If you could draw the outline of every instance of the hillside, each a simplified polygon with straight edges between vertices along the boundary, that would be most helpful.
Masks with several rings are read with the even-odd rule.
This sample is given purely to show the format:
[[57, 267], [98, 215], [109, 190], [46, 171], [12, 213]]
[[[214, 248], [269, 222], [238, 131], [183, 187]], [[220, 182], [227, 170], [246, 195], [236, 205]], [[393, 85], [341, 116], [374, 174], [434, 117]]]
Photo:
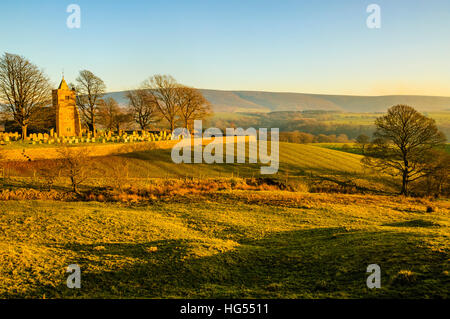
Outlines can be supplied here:
[[[120, 179], [124, 185], [145, 185], [154, 183], [151, 179], [158, 178], [229, 178], [234, 177], [253, 178], [266, 177], [278, 180], [288, 184], [295, 189], [307, 189], [320, 191], [326, 189], [348, 192], [393, 193], [395, 189], [391, 179], [365, 171], [360, 162], [362, 156], [320, 147], [302, 144], [280, 143], [280, 161], [278, 173], [274, 175], [260, 175], [260, 169], [264, 164], [259, 163], [255, 164], [222, 164], [176, 164], [172, 162], [170, 149], [159, 149], [96, 157], [92, 159], [92, 164], [96, 167], [86, 184], [99, 185], [110, 182], [105, 180], [104, 176], [115, 176], [115, 180]], [[11, 176], [21, 178], [25, 177], [32, 178], [37, 171], [48, 166], [48, 160], [39, 160], [30, 162], [5, 164], [5, 168]]]
[[[259, 175], [259, 171], [262, 164], [251, 164], [247, 163], [243, 164], [174, 164], [171, 158], [171, 146], [173, 142], [164, 142], [158, 142], [153, 146], [149, 144], [149, 148], [156, 148], [152, 150], [145, 150], [144, 144], [133, 144], [135, 149], [139, 149], [138, 146], [142, 146], [143, 151], [134, 151], [130, 144], [128, 154], [118, 150], [116, 155], [107, 155], [103, 149], [107, 147], [123, 146], [122, 144], [91, 147], [93, 157], [92, 161], [106, 170], [102, 175], [113, 169], [121, 162], [128, 162], [130, 176], [135, 178], [144, 177], [154, 178], [167, 177], [175, 178], [188, 176], [197, 177], [231, 177], [231, 173], [235, 176], [250, 177]], [[279, 175], [288, 173], [292, 176], [297, 176], [314, 173], [354, 174], [363, 172], [360, 162], [361, 156], [321, 147], [302, 144], [285, 143], [280, 142], [280, 160]], [[46, 153], [49, 153], [48, 159], [41, 157], [23, 165], [32, 170], [34, 166], [45, 166], [46, 161], [52, 158], [50, 153], [56, 152], [52, 149], [46, 148]], [[3, 160], [14, 159], [10, 152], [15, 153], [16, 149], [3, 150]], [[25, 151], [31, 157], [34, 150], [39, 151], [39, 146]], [[224, 147], [224, 155], [226, 154]]]
[[[310, 145], [280, 143], [280, 169], [277, 175], [258, 184], [260, 164], [174, 164], [167, 149], [148, 150], [93, 158], [90, 178], [84, 182], [85, 200], [54, 196], [50, 198], [46, 194], [68, 194], [64, 180], [58, 180], [52, 191], [43, 190], [35, 174], [41, 167], [51, 167], [49, 160], [13, 163], [1, 165], [11, 176], [0, 179], [3, 187], [0, 197], [0, 298], [429, 298], [448, 298], [449, 260], [449, 232], [450, 218], [448, 201], [380, 195], [388, 186], [387, 180], [363, 170], [360, 163], [361, 156]], [[382, 267], [382, 288], [369, 290], [366, 286], [366, 267], [374, 262]], [[66, 289], [66, 267], [76, 263], [82, 270], [82, 289]], [[357, 194], [315, 193], [328, 190], [328, 186], [346, 192], [356, 188]], [[116, 199], [104, 196], [113, 192], [118, 195]], [[425, 213], [431, 205], [434, 211]]]
[[265, 164], [251, 164], [247, 163], [243, 164], [174, 164], [171, 159], [171, 151], [167, 149], [156, 150], [95, 158], [96, 162], [104, 174], [110, 174], [117, 166], [122, 167], [127, 163], [129, 177], [138, 179], [132, 182], [138, 182], [141, 178], [143, 183], [147, 183], [146, 178], [181, 178], [185, 177], [202, 178], [223, 178], [238, 177], [251, 178], [266, 177], [276, 179], [288, 184], [295, 189], [308, 189], [314, 191], [321, 191], [327, 189], [334, 191], [380, 193], [393, 193], [397, 191], [391, 178], [374, 174], [365, 170], [360, 163], [362, 156], [316, 146], [290, 143], [280, 143], [280, 161], [278, 173], [274, 175], [260, 175], [260, 168]]
[[[255, 191], [219, 191], [203, 196], [174, 197], [135, 205], [93, 202], [0, 201], [0, 298], [366, 298], [448, 298], [449, 262], [449, 212], [447, 203], [435, 203], [438, 212], [424, 214], [428, 201], [381, 196], [337, 195]], [[75, 263], [82, 268], [82, 289], [66, 289], [66, 266]], [[367, 266], [374, 263], [380, 264], [382, 271], [382, 289], [366, 288]]]
[[[262, 112], [285, 111], [322, 110], [331, 110], [347, 112], [384, 112], [389, 107], [396, 104], [405, 104], [412, 105], [420, 111], [434, 112], [446, 110], [450, 110], [450, 97], [422, 96], [401, 95], [383, 96], [359, 96], [329, 95], [294, 93], [259, 92], [257, 91], [231, 91], [211, 90], [203, 89], [202, 92], [205, 96], [212, 104], [215, 112]], [[105, 96], [115, 98], [121, 105], [126, 105], [125, 91], [109, 93]]]

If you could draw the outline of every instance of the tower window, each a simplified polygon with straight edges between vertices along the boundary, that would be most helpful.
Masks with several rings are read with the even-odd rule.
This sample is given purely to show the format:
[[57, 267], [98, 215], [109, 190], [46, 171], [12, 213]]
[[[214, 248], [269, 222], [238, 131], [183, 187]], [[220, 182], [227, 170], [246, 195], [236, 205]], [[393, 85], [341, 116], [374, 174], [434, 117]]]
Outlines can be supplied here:
[[68, 100], [70, 99], [70, 96], [66, 96], [65, 99]]

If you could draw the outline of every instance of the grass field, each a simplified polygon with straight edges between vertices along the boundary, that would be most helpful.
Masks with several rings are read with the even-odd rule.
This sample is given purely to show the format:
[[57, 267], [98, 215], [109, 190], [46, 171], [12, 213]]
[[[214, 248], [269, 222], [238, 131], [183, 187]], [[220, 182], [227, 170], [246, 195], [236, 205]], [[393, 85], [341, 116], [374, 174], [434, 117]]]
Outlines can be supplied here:
[[[280, 166], [279, 175], [289, 174], [293, 176], [314, 172], [318, 174], [321, 173], [358, 173], [362, 172], [362, 168], [360, 164], [360, 157], [352, 155], [307, 145], [294, 144], [288, 143], [280, 143]], [[259, 175], [259, 169], [263, 164], [229, 164], [225, 165], [219, 164], [174, 164], [170, 157], [170, 150], [157, 150], [148, 152], [138, 152], [121, 156], [131, 161], [132, 165], [137, 167], [134, 170], [134, 174], [139, 175], [139, 172], [147, 172], [153, 177], [184, 177], [186, 174], [194, 176], [197, 174], [204, 177], [227, 176], [232, 173], [236, 175], [248, 177], [254, 175]], [[115, 162], [117, 156], [111, 161]]]
[[[60, 203], [40, 201], [26, 202], [0, 202], [0, 297], [67, 298], [353, 298], [391, 297], [426, 298], [434, 297], [447, 298], [449, 293], [449, 254], [450, 218], [448, 202], [434, 203], [437, 212], [425, 213], [427, 201], [376, 196], [309, 194], [278, 192], [248, 192], [232, 191], [136, 205], [122, 205], [92, 202], [86, 203]], [[76, 263], [82, 268], [82, 289], [69, 290], [65, 285], [67, 265]], [[379, 264], [382, 270], [382, 289], [370, 290], [366, 287], [366, 266], [373, 263]]]
[[[334, 150], [337, 150], [349, 153], [362, 155], [362, 150], [361, 146], [356, 143], [313, 143], [309, 145], [321, 147]], [[443, 146], [443, 150], [448, 153], [450, 153], [450, 143], [449, 145], [448, 143]]]
[[[172, 194], [167, 192], [135, 201], [98, 202], [95, 197], [90, 201], [74, 201], [16, 200], [0, 201], [0, 298], [316, 298], [449, 298], [450, 206], [448, 200], [415, 199], [374, 194], [391, 194], [389, 180], [362, 169], [359, 155], [308, 145], [280, 143], [280, 170], [275, 178], [288, 185], [308, 183], [307, 189], [281, 190], [274, 186], [268, 188], [228, 186], [242, 183], [240, 177], [259, 177], [260, 164], [175, 164], [170, 161], [170, 150], [152, 150], [93, 158], [95, 169], [84, 187], [103, 189], [119, 170], [122, 174], [115, 182], [126, 188], [159, 190], [161, 183], [178, 185], [173, 178], [187, 182], [188, 187]], [[49, 164], [47, 160], [13, 163], [4, 167], [12, 176], [1, 180], [3, 189], [39, 188], [32, 172]], [[308, 193], [316, 183], [327, 182], [344, 183], [350, 179], [356, 186], [358, 195], [342, 194]], [[371, 290], [366, 287], [366, 267], [374, 263], [380, 265], [382, 272], [382, 289]], [[82, 271], [82, 289], [67, 289], [65, 268], [71, 264], [78, 264]], [[63, 192], [66, 181], [60, 181], [56, 189]]]
[[361, 146], [356, 143], [314, 143], [310, 145], [312, 145], [323, 148], [341, 151], [354, 154], [362, 155], [362, 150]]
[[[278, 173], [271, 177], [293, 185], [307, 182], [314, 187], [324, 183], [351, 184], [360, 191], [371, 192], [391, 193], [396, 191], [396, 182], [385, 176], [380, 176], [363, 168], [360, 162], [362, 156], [311, 145], [287, 143], [280, 143], [280, 163]], [[88, 184], [102, 186], [105, 182], [105, 176], [116, 176], [118, 167], [124, 168], [122, 174], [126, 171], [127, 179], [134, 183], [141, 182], [145, 183], [150, 178], [205, 178], [260, 177], [260, 167], [265, 164], [199, 164], [173, 164], [170, 149], [158, 149], [154, 150], [107, 156], [96, 157], [92, 159], [93, 165], [98, 168], [93, 170]], [[4, 165], [8, 175], [20, 177], [33, 177], [39, 169], [46, 166], [48, 162], [44, 160], [27, 163], [12, 163]]]

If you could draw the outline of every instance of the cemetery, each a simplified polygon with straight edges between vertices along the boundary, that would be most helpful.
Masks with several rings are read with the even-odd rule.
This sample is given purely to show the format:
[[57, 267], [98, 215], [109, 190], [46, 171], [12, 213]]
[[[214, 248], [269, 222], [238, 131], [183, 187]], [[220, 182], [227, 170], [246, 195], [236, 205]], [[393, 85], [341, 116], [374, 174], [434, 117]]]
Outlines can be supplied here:
[[106, 132], [98, 132], [95, 137], [91, 132], [87, 132], [79, 136], [60, 136], [51, 129], [49, 133], [35, 133], [29, 134], [25, 140], [22, 140], [19, 132], [8, 132], [0, 133], [0, 145], [11, 145], [13, 149], [16, 144], [19, 147], [25, 147], [28, 145], [37, 145], [41, 144], [46, 145], [73, 144], [120, 143], [154, 142], [171, 140], [171, 133], [164, 131], [155, 132], [139, 131], [128, 132], [124, 131], [114, 132], [110, 131]]

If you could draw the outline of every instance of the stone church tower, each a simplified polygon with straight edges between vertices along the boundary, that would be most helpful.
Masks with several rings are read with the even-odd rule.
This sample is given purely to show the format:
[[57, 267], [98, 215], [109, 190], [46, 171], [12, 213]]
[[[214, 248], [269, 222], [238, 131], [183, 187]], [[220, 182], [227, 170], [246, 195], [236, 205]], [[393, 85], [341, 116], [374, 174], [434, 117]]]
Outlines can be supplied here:
[[56, 111], [56, 132], [59, 137], [68, 136], [81, 136], [81, 124], [79, 111], [76, 105], [76, 91], [69, 89], [69, 88], [63, 77], [58, 89], [52, 91], [53, 105]]

